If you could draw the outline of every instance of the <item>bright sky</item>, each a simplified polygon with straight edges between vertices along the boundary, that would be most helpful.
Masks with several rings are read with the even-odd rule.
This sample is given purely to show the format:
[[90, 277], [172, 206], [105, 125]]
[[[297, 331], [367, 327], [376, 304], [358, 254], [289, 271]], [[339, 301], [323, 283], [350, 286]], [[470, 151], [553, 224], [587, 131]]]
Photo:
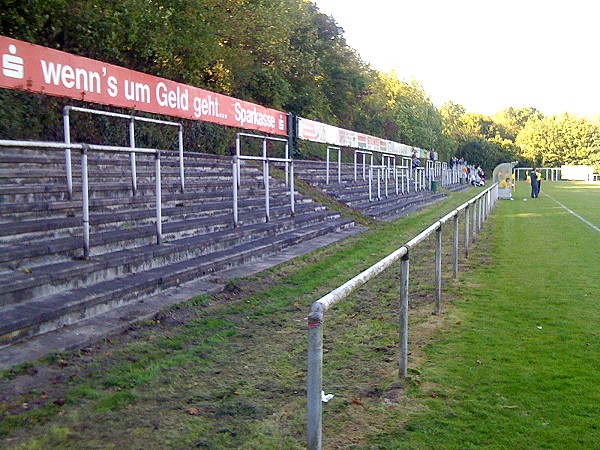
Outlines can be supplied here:
[[322, 12], [333, 17], [344, 30], [346, 41], [375, 69], [385, 72], [395, 71], [400, 79], [408, 81], [414, 78], [421, 84], [438, 107], [449, 100], [464, 106], [468, 111], [491, 115], [500, 110], [511, 106], [517, 108], [533, 106], [546, 115], [569, 113], [592, 116], [600, 114], [600, 0], [313, 0]]

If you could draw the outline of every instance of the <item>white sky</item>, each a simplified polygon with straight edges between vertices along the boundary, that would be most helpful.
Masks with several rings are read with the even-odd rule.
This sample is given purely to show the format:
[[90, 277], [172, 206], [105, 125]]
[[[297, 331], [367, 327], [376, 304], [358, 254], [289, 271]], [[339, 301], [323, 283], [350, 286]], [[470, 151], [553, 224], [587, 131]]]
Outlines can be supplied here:
[[346, 40], [373, 68], [385, 72], [395, 71], [399, 78], [408, 81], [414, 78], [422, 85], [438, 107], [449, 100], [464, 106], [468, 111], [491, 115], [500, 110], [511, 106], [517, 108], [533, 106], [548, 116], [565, 112], [591, 116], [600, 115], [600, 0], [317, 0], [313, 0], [322, 12], [333, 17], [344, 30]]

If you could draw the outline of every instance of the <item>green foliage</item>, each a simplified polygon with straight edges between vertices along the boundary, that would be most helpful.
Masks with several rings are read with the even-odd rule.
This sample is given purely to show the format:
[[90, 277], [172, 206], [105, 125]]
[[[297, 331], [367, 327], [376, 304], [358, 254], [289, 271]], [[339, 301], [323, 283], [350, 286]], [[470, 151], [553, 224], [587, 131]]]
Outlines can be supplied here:
[[560, 116], [555, 116], [528, 121], [517, 137], [516, 144], [521, 148], [523, 156], [536, 165], [551, 166], [586, 164], [596, 165], [596, 170], [600, 156], [600, 125], [583, 118], [567, 114]]
[[[573, 164], [599, 164], [598, 123], [572, 117], [546, 118], [533, 107], [504, 109], [491, 117], [466, 111], [461, 105], [450, 102], [437, 109], [424, 89], [416, 80], [400, 80], [395, 73], [385, 74], [373, 70], [344, 40], [344, 32], [330, 16], [323, 14], [313, 2], [302, 0], [128, 0], [119, 1], [7, 0], [0, 11], [0, 34], [174, 80], [345, 128], [423, 148], [437, 150], [441, 159], [447, 161], [453, 156], [463, 156], [490, 171], [496, 163], [519, 159], [538, 165]], [[75, 101], [1, 90], [0, 95], [0, 138], [62, 140], [61, 109], [66, 103], [80, 105]], [[183, 120], [185, 149], [220, 154], [229, 154], [236, 130], [212, 124]], [[126, 128], [109, 120], [74, 121], [74, 140], [126, 145]], [[163, 136], [162, 129], [150, 129], [140, 134], [139, 145], [176, 150], [176, 141], [170, 136]]]

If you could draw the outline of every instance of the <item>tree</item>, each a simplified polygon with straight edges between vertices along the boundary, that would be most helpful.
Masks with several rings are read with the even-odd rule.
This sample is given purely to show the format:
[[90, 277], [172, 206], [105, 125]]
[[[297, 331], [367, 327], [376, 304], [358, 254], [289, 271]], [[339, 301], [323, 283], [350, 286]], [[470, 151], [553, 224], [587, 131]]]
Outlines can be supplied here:
[[510, 106], [509, 108], [499, 111], [493, 116], [493, 120], [499, 125], [501, 126], [501, 132], [504, 138], [514, 141], [520, 130], [524, 128], [525, 125], [530, 119], [539, 120], [543, 119], [544, 115], [535, 108], [531, 107], [525, 107], [520, 109], [516, 109]]
[[554, 116], [541, 119], [528, 121], [517, 137], [516, 144], [521, 150], [521, 155], [536, 165], [553, 166], [559, 166], [565, 164], [585, 164], [591, 161], [596, 161], [600, 142], [600, 126], [586, 119], [567, 114], [560, 116]]

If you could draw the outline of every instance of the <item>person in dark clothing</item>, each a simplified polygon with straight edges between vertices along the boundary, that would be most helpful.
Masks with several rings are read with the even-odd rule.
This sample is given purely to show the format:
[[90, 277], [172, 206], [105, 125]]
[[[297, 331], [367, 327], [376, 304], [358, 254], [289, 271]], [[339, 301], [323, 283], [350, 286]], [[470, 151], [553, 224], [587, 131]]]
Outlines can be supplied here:
[[539, 187], [538, 180], [538, 176], [536, 170], [537, 169], [533, 169], [530, 174], [531, 190], [531, 197], [533, 198], [537, 198], [539, 194], [538, 185]]

